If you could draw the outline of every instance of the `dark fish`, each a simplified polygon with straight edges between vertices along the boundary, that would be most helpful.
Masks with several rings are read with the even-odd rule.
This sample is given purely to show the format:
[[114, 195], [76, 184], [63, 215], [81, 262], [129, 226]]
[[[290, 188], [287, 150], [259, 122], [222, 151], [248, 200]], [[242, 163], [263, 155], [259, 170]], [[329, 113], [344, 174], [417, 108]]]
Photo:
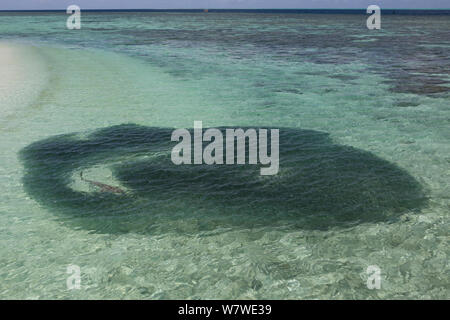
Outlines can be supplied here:
[[81, 180], [89, 183], [99, 188], [103, 192], [107, 192], [119, 194], [124, 194], [125, 192], [121, 189], [117, 187], [112, 186], [102, 183], [99, 182], [86, 179], [83, 177], [82, 172], [80, 172], [80, 176]]

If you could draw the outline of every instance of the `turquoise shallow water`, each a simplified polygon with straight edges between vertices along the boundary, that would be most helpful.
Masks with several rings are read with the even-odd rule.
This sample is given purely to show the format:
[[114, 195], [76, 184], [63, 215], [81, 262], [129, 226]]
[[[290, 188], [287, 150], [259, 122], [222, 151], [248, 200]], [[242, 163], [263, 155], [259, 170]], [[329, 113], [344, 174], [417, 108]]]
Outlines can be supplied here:
[[[83, 13], [82, 30], [65, 30], [65, 14], [1, 14], [0, 37], [2, 45], [13, 48], [18, 67], [2, 65], [2, 74], [16, 75], [10, 86], [1, 88], [0, 146], [2, 150], [0, 173], [0, 294], [2, 298], [136, 298], [141, 299], [208, 298], [279, 299], [322, 298], [449, 298], [448, 233], [450, 155], [448, 75], [450, 66], [448, 29], [450, 22], [447, 16], [385, 16], [381, 31], [366, 30], [363, 15], [206, 14], [182, 13]], [[280, 172], [277, 176], [261, 177], [256, 166], [173, 166], [170, 161], [170, 134], [173, 127], [192, 127], [195, 120], [202, 120], [205, 127], [280, 127]], [[124, 188], [126, 196], [102, 194], [79, 179], [81, 169], [86, 177]], [[382, 271], [382, 289], [370, 291], [366, 286], [366, 267], [376, 264]], [[66, 267], [73, 263], [81, 268], [81, 290], [68, 290]]]

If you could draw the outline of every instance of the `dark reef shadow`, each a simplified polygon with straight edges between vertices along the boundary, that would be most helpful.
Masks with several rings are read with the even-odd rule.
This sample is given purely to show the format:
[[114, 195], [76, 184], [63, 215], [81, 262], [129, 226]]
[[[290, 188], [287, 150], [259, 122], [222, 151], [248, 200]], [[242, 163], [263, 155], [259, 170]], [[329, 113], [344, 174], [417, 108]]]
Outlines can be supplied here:
[[[309, 130], [280, 128], [280, 172], [273, 176], [260, 176], [260, 165], [174, 165], [170, 158], [170, 151], [176, 143], [169, 140], [174, 129], [138, 126], [131, 123], [99, 129], [86, 137], [81, 138], [76, 134], [59, 135], [35, 142], [21, 150], [20, 155], [25, 171], [23, 182], [25, 190], [32, 198], [55, 214], [58, 220], [71, 226], [101, 233], [119, 233], [208, 232], [230, 228], [268, 227], [325, 230], [331, 228], [343, 228], [362, 223], [395, 222], [404, 212], [420, 210], [428, 201], [420, 184], [404, 170], [368, 152], [333, 143], [326, 133]], [[82, 192], [71, 188], [72, 177], [78, 172], [97, 165], [108, 166], [117, 180], [130, 191], [123, 195], [95, 192]]]

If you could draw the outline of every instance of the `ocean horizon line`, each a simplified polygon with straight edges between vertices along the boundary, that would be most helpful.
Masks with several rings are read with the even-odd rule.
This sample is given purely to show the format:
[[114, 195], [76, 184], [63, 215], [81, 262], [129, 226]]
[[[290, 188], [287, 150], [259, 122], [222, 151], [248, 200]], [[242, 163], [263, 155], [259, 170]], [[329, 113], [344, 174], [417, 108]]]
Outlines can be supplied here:
[[[129, 9], [83, 9], [83, 12], [155, 12], [169, 12], [177, 12], [181, 13], [185, 12], [192, 13], [205, 13], [206, 10], [209, 13], [281, 13], [302, 14], [306, 13], [317, 14], [366, 14], [366, 8], [339, 9], [337, 8], [320, 8], [308, 9], [294, 8], [290, 9], [286, 8], [278, 8], [272, 9], [268, 8], [248, 9], [207, 8], [177, 9], [142, 9], [133, 8]], [[450, 8], [417, 9], [413, 9], [381, 8], [381, 12], [385, 14], [412, 15], [450, 15]], [[43, 13], [66, 12], [67, 9], [8, 9], [4, 10], [0, 10], [0, 13], [23, 13], [32, 12]]]

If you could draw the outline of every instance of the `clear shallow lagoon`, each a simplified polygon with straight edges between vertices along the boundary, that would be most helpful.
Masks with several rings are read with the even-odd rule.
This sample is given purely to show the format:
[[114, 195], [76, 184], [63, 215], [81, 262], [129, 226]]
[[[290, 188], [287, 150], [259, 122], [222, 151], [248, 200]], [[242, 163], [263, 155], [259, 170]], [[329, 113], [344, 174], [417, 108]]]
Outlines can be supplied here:
[[[65, 30], [66, 15], [62, 13], [22, 14], [0, 13], [1, 93], [0, 142], [1, 151], [0, 182], [0, 297], [5, 298], [135, 298], [139, 299], [208, 298], [275, 299], [328, 298], [449, 298], [448, 256], [450, 193], [450, 156], [449, 39], [450, 19], [446, 16], [382, 16], [382, 31], [367, 31], [364, 15], [209, 13], [82, 13], [82, 30]], [[205, 127], [241, 126], [282, 128], [280, 174], [262, 178], [253, 172], [224, 168], [171, 168], [165, 143], [170, 127], [192, 127], [194, 120], [202, 120]], [[123, 187], [130, 191], [124, 199], [97, 193], [77, 177], [81, 169], [88, 178]], [[70, 263], [81, 266], [82, 290], [66, 290], [66, 268]], [[365, 272], [368, 265], [380, 266], [383, 278], [381, 290], [367, 290]]]

